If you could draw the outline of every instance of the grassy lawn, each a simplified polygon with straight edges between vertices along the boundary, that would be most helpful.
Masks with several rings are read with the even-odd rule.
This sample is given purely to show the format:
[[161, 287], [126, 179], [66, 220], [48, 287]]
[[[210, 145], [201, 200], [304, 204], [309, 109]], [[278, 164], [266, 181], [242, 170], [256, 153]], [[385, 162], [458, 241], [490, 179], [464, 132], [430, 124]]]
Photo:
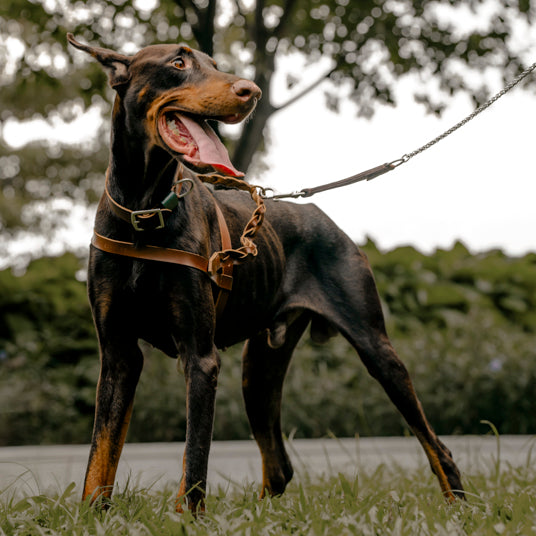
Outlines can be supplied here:
[[7, 535], [157, 535], [335, 535], [439, 535], [536, 534], [536, 472], [528, 462], [525, 467], [492, 466], [480, 473], [463, 475], [469, 501], [450, 505], [443, 501], [436, 480], [427, 468], [407, 471], [382, 464], [374, 473], [340, 474], [325, 479], [299, 474], [282, 497], [258, 501], [258, 488], [248, 487], [231, 493], [221, 487], [208, 496], [206, 514], [196, 521], [190, 513], [179, 515], [174, 512], [174, 489], [159, 491], [126, 488], [115, 493], [110, 509], [106, 512], [79, 502], [79, 492], [72, 483], [60, 496], [42, 495], [15, 498], [7, 488], [0, 495], [0, 535]]

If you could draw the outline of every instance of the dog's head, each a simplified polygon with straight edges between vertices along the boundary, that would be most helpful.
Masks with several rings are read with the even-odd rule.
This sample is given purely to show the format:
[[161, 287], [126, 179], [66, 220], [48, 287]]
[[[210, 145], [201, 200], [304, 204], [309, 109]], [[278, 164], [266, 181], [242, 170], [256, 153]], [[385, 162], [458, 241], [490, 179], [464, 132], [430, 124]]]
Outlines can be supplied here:
[[252, 82], [218, 70], [212, 58], [185, 45], [155, 45], [146, 47], [133, 56], [126, 56], [108, 49], [85, 45], [75, 40], [71, 33], [67, 35], [68, 41], [76, 48], [88, 53], [99, 61], [108, 74], [110, 86], [115, 89], [121, 99], [126, 117], [126, 128], [132, 136], [145, 137], [146, 143], [157, 145], [184, 161], [188, 166], [202, 172], [211, 168], [229, 175], [243, 176], [231, 163], [227, 151], [206, 120], [210, 119], [230, 123], [240, 122], [250, 114], [261, 95], [260, 89]]

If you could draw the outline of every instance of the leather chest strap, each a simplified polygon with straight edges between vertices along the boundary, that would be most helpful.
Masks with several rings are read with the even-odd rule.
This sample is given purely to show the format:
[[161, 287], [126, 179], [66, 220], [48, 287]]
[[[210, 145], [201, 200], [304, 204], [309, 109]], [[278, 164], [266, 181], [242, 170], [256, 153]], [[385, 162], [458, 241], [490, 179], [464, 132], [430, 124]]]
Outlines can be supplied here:
[[[226, 306], [230, 291], [232, 287], [233, 277], [233, 262], [230, 258], [228, 261], [221, 264], [220, 268], [210, 275], [220, 289], [215, 303], [216, 315], [217, 318], [221, 317]], [[215, 201], [215, 206], [219, 227], [221, 244], [224, 251], [232, 248], [232, 244], [227, 224], [224, 216], [216, 200]]]
[[[128, 257], [169, 263], [191, 267], [208, 274], [218, 287], [220, 291], [216, 299], [216, 313], [218, 317], [223, 313], [232, 284], [233, 261], [222, 263], [214, 273], [209, 273], [209, 263], [208, 259], [200, 255], [182, 250], [149, 245], [143, 246], [137, 246], [130, 242], [121, 241], [102, 236], [95, 231], [90, 244], [98, 249], [105, 252]], [[219, 227], [222, 249], [231, 249], [231, 239], [225, 219], [216, 201], [215, 206]]]
[[95, 232], [90, 243], [96, 248], [105, 252], [134, 258], [158, 261], [187, 266], [198, 269], [204, 272], [208, 271], [208, 261], [205, 257], [186, 251], [149, 245], [145, 246], [135, 246], [133, 243], [120, 241], [105, 237]]

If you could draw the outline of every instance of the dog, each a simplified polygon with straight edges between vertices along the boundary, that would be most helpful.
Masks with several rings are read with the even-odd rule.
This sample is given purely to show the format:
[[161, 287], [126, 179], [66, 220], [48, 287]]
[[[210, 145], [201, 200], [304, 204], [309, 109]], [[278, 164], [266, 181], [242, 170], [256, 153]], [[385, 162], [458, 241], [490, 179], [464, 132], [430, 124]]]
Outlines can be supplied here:
[[[370, 374], [379, 382], [420, 442], [447, 501], [464, 496], [460, 475], [451, 455], [429, 425], [407, 371], [388, 338], [374, 278], [367, 259], [350, 238], [313, 204], [302, 205], [266, 200], [264, 223], [257, 226], [255, 241], [243, 241], [241, 233], [255, 207], [248, 193], [232, 188], [208, 188], [200, 177], [212, 173], [246, 185], [207, 120], [236, 123], [250, 115], [262, 93], [253, 82], [220, 71], [210, 57], [185, 45], [151, 45], [130, 57], [105, 48], [83, 44], [68, 34], [70, 44], [94, 57], [107, 73], [115, 95], [111, 126], [110, 157], [105, 191], [98, 206], [88, 268], [88, 293], [100, 346], [101, 366], [97, 389], [94, 428], [82, 499], [110, 498], [132, 411], [134, 396], [144, 360], [137, 341], [144, 340], [183, 364], [187, 397], [187, 425], [182, 475], [177, 498], [177, 510], [203, 511], [221, 349], [244, 340], [242, 386], [247, 415], [262, 458], [262, 496], [282, 495], [294, 472], [282, 438], [280, 416], [283, 381], [294, 349], [309, 324], [313, 340], [324, 341], [339, 331], [354, 348]], [[224, 260], [217, 270], [207, 268], [207, 260], [217, 251], [242, 247], [246, 261]]]

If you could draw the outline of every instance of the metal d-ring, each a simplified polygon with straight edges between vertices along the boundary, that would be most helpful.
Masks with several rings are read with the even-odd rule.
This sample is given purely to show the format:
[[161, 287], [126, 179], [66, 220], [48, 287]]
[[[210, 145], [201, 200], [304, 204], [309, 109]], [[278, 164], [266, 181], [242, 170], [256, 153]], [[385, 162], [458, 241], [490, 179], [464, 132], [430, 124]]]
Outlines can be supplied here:
[[[173, 210], [177, 207], [179, 199], [188, 195], [193, 188], [194, 184], [194, 180], [187, 178], [175, 181], [172, 186], [172, 190], [161, 203], [162, 206], [169, 210]], [[187, 182], [191, 184], [185, 189], [181, 186]]]
[[[175, 187], [179, 187], [180, 185], [179, 192], [180, 193], [176, 193], [177, 198], [181, 198], [184, 197], [190, 193], [193, 188], [195, 184], [193, 180], [189, 178], [185, 178], [178, 180], [173, 183], [173, 188], [175, 192]], [[189, 183], [188, 187], [184, 192], [182, 186], [187, 183]]]

